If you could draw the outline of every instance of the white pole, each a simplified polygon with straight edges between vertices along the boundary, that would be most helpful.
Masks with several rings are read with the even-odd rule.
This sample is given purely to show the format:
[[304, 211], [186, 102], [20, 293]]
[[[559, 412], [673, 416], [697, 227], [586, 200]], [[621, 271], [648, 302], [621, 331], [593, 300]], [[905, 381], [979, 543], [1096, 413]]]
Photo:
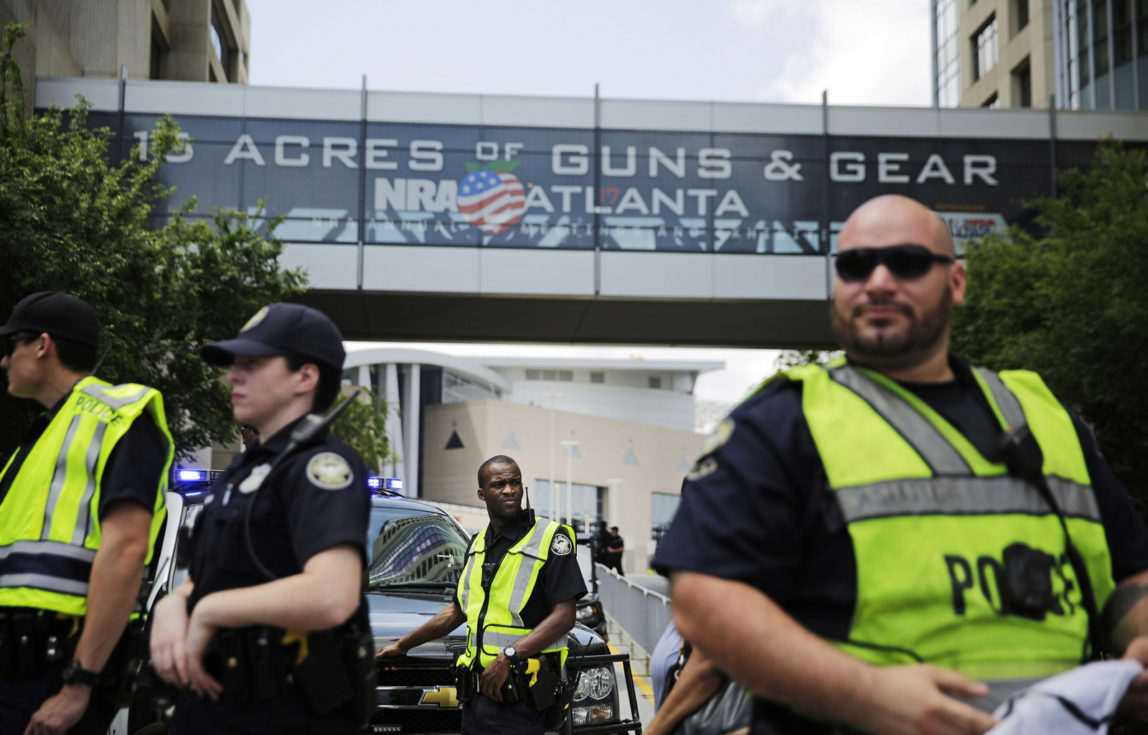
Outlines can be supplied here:
[[553, 394], [549, 394], [551, 398], [550, 423], [549, 456], [549, 483], [550, 497], [549, 510], [548, 514], [551, 518], [556, 520], [558, 499], [557, 488], [554, 481], [555, 473], [554, 465], [555, 461], [554, 453], [555, 443], [555, 408], [556, 398]]
[[566, 503], [565, 524], [570, 525], [572, 521], [572, 488], [571, 484], [572, 464], [572, 454], [577, 442], [572, 442], [567, 445], [567, 461], [566, 484], [565, 490], [566, 492]]

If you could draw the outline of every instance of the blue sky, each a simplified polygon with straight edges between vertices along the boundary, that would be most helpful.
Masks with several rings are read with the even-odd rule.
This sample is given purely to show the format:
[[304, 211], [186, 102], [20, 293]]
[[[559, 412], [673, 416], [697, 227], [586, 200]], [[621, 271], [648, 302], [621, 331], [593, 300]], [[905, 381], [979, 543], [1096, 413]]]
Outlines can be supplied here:
[[[929, 3], [925, 0], [586, 0], [565, 3], [546, 0], [324, 0], [247, 0], [252, 23], [250, 81], [252, 85], [359, 89], [364, 74], [370, 90], [485, 93], [591, 97], [598, 83], [602, 97], [819, 104], [824, 89], [832, 105], [931, 105]], [[774, 371], [776, 352], [764, 350], [658, 349], [632, 347], [596, 348], [459, 345], [442, 348], [471, 354], [497, 350], [522, 355], [569, 355], [724, 360], [728, 369], [701, 377], [696, 391], [700, 399], [732, 402], [742, 397], [748, 387]]]

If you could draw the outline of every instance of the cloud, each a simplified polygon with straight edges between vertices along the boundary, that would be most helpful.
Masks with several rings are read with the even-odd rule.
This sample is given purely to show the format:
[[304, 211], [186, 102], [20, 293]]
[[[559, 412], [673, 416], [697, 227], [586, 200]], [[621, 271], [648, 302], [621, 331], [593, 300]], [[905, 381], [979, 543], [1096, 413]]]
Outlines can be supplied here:
[[[929, 4], [914, 0], [884, 0], [880, 3], [859, 3], [854, 0], [816, 0], [804, 5], [800, 16], [789, 19], [796, 43], [787, 49], [781, 74], [764, 89], [759, 98], [795, 103], [818, 104], [825, 89], [831, 105], [888, 105], [931, 106]], [[746, 6], [738, 11], [750, 15], [770, 12], [770, 0], [735, 0], [735, 6]]]

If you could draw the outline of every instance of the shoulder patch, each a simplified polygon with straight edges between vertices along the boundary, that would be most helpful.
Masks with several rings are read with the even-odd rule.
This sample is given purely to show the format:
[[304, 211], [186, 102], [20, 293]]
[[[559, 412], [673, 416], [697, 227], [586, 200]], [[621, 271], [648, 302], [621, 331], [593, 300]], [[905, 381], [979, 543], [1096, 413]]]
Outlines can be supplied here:
[[725, 444], [730, 438], [734, 430], [734, 422], [732, 418], [726, 417], [718, 424], [705, 441], [702, 452], [702, 456], [711, 454]]
[[569, 537], [564, 533], [560, 531], [553, 536], [550, 547], [551, 553], [560, 556], [569, 555], [573, 550], [573, 545]]
[[350, 486], [354, 478], [354, 473], [346, 459], [334, 452], [322, 452], [313, 456], [306, 466], [307, 479], [318, 488], [325, 490], [340, 490]]

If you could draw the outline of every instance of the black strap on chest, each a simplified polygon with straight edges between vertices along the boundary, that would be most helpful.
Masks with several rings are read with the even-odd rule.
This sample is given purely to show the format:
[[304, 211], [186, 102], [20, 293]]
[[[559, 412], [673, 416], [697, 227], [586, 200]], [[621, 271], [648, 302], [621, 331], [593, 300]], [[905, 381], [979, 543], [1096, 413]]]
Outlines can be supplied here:
[[[312, 413], [306, 415], [292, 431], [287, 445], [270, 463], [265, 479], [284, 461], [299, 450], [304, 448], [319, 435], [321, 431], [332, 425], [335, 421], [362, 390], [357, 388], [325, 417]], [[260, 573], [272, 581], [280, 578], [262, 562], [253, 544], [250, 526], [252, 514], [260, 491], [266, 483], [261, 481], [253, 492], [244, 514], [243, 529], [245, 545], [251, 560]]]
[[1100, 659], [1105, 652], [1104, 637], [1100, 625], [1100, 618], [1090, 577], [1083, 557], [1071, 538], [1064, 513], [1056, 499], [1043, 472], [1043, 453], [1027, 424], [1023, 423], [1006, 432], [1000, 441], [1000, 455], [1011, 475], [1025, 480], [1035, 486], [1059, 520], [1065, 539], [1066, 555], [1080, 586], [1081, 598], [1088, 620], [1088, 637], [1091, 649], [1089, 659]]

